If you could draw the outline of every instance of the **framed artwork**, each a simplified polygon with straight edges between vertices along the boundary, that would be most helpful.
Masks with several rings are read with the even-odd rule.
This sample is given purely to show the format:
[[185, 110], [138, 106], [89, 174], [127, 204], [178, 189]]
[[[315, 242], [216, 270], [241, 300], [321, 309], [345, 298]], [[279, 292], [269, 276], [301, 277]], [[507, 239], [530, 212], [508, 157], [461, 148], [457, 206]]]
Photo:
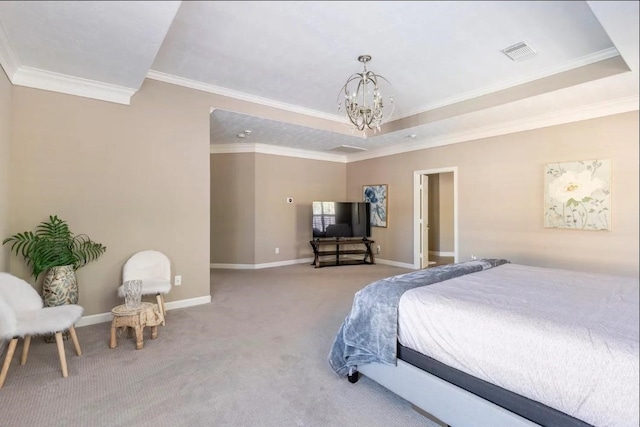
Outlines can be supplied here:
[[386, 183], [381, 185], [363, 185], [363, 200], [370, 203], [371, 211], [371, 226], [380, 227], [387, 227], [388, 209], [388, 192]]
[[610, 159], [597, 159], [562, 163], [554, 163], [546, 165], [545, 170], [544, 207], [544, 227], [551, 228], [590, 230], [611, 230], [611, 197], [610, 193], [611, 165]]

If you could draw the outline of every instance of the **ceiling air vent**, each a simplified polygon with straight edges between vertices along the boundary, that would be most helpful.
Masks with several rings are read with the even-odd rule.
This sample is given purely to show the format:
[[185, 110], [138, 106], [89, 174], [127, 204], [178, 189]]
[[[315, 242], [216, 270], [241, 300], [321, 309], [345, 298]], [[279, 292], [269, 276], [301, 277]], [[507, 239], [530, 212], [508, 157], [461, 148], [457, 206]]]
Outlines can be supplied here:
[[520, 42], [502, 50], [502, 52], [510, 58], [515, 61], [520, 61], [531, 57], [536, 55], [537, 53], [530, 45], [525, 42]]
[[334, 147], [326, 151], [345, 153], [354, 153], [363, 151], [367, 151], [367, 148], [364, 148], [346, 145], [339, 145], [341, 146]]

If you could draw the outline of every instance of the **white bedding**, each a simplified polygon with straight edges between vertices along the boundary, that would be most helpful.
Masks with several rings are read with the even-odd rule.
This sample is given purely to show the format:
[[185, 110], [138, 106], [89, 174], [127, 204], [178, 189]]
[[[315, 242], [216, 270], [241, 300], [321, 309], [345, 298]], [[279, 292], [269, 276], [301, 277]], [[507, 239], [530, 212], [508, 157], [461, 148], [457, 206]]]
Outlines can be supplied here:
[[508, 264], [405, 292], [399, 302], [398, 337], [401, 344], [469, 374], [552, 407], [596, 426], [638, 427], [640, 422], [639, 411], [639, 283], [637, 278], [628, 278]]

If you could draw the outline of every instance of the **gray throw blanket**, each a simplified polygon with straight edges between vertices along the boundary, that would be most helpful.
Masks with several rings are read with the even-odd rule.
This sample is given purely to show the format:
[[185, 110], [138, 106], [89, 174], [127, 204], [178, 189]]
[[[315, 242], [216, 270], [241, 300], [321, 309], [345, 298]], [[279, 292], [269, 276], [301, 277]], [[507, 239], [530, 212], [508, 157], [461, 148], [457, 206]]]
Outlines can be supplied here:
[[482, 259], [420, 270], [375, 281], [356, 293], [350, 314], [345, 319], [336, 337], [329, 355], [329, 364], [338, 375], [343, 377], [360, 364], [375, 362], [391, 365], [396, 365], [398, 306], [400, 298], [405, 291], [418, 287], [428, 285], [464, 275], [492, 268], [510, 262], [502, 259]]

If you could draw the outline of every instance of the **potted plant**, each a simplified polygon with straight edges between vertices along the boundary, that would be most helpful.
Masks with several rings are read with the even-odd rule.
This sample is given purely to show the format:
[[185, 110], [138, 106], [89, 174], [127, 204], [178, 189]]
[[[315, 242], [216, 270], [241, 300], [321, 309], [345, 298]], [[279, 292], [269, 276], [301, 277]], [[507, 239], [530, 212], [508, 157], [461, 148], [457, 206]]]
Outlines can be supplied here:
[[5, 239], [2, 244], [12, 243], [11, 250], [18, 256], [22, 256], [31, 268], [31, 272], [36, 280], [44, 271], [45, 275], [42, 290], [42, 295], [45, 307], [57, 306], [65, 304], [76, 304], [78, 300], [78, 292], [76, 270], [90, 262], [96, 260], [106, 251], [106, 247], [99, 243], [93, 241], [85, 234], [75, 235], [71, 232], [67, 223], [56, 216], [50, 216], [48, 220], [40, 223], [37, 227], [35, 232], [27, 231], [19, 233]]

